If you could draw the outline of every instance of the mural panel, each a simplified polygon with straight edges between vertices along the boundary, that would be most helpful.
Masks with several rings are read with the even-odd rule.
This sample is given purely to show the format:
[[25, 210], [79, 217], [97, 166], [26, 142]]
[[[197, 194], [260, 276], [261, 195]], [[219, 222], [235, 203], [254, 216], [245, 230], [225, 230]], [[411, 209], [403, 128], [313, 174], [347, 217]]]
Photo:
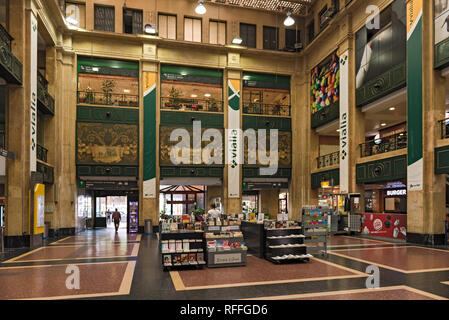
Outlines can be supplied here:
[[443, 41], [449, 38], [449, 0], [435, 0], [435, 44], [438, 44]]
[[130, 165], [138, 165], [138, 125], [93, 123], [77, 122], [77, 164], [107, 164]]
[[339, 101], [340, 97], [339, 95], [340, 73], [340, 69], [339, 58], [336, 52], [335, 52], [312, 70], [311, 77], [311, 102], [312, 114], [313, 114]]

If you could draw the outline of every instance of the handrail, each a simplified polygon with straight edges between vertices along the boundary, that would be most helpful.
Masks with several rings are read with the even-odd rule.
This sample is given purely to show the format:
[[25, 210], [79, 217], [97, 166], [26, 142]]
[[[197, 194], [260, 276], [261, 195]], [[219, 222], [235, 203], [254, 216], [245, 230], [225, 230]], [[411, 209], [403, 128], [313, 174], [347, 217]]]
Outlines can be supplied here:
[[223, 112], [223, 101], [216, 100], [210, 99], [182, 98], [165, 97], [161, 97], [161, 109], [166, 110], [178, 110], [195, 111], [218, 112]]
[[440, 126], [441, 135], [441, 139], [445, 139], [449, 138], [449, 118], [445, 118], [447, 119], [439, 120]]
[[407, 148], [407, 131], [402, 133], [396, 134], [372, 141], [360, 144], [360, 155], [362, 158], [374, 155], [393, 151], [402, 149]]
[[268, 115], [291, 116], [291, 106], [289, 105], [273, 104], [257, 103], [253, 103], [243, 102], [243, 113], [252, 114]]
[[126, 106], [133, 107], [139, 107], [139, 95], [122, 94], [112, 93], [99, 92], [87, 91], [77, 91], [77, 100], [78, 104], [83, 104], [106, 105]]
[[327, 167], [339, 164], [340, 162], [340, 152], [338, 151], [336, 152], [335, 152], [318, 157], [317, 160], [318, 165], [318, 169]]

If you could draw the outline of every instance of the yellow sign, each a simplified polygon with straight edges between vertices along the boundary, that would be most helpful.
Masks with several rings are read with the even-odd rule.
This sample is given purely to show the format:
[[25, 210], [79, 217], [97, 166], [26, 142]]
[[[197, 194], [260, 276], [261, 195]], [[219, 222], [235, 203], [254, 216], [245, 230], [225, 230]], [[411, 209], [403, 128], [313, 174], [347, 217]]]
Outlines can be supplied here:
[[[34, 191], [34, 213], [33, 211], [34, 219], [34, 234], [40, 234], [44, 233], [44, 229], [45, 223], [44, 219], [45, 215], [45, 185], [43, 184], [36, 184]], [[30, 215], [30, 227], [31, 225], [31, 213]]]
[[321, 183], [321, 188], [329, 188], [329, 181], [324, 181], [322, 182]]
[[423, 9], [423, 0], [408, 0], [407, 3], [407, 35], [408, 35], [407, 39], [408, 39], [415, 28], [415, 27], [417, 23], [420, 19], [422, 15]]

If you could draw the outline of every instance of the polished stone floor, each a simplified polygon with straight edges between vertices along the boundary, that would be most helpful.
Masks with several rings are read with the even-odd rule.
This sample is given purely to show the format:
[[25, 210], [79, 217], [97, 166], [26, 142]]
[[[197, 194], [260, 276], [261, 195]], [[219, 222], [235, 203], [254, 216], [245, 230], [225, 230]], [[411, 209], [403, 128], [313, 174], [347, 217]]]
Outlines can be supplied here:
[[[276, 265], [262, 259], [249, 255], [245, 267], [199, 269], [164, 271], [161, 265], [157, 236], [127, 235], [125, 229], [116, 234], [110, 228], [96, 231], [88, 231], [51, 242], [40, 248], [31, 251], [21, 250], [4, 256], [0, 266], [0, 299], [141, 299], [160, 300], [177, 299], [212, 300], [245, 299], [282, 300], [430, 300], [449, 299], [449, 250], [423, 247], [408, 244], [345, 236], [334, 236], [329, 239], [328, 255], [316, 256], [307, 263], [282, 265]], [[380, 289], [366, 289], [367, 276], [366, 270], [369, 265], [378, 265], [380, 272]], [[79, 285], [74, 285], [75, 275]]]

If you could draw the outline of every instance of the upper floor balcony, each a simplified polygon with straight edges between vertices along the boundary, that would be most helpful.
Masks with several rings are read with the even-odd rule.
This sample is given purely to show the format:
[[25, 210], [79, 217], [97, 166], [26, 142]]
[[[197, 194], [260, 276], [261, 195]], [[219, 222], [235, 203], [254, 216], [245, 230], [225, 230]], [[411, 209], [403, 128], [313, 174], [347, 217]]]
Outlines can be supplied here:
[[41, 111], [46, 114], [54, 115], [55, 109], [55, 101], [53, 97], [48, 93], [48, 82], [43, 75], [39, 72], [37, 72], [37, 90], [38, 106]]
[[448, 139], [449, 137], [449, 118], [445, 118], [447, 119], [441, 120], [439, 122], [441, 138], [442, 139]]
[[401, 133], [382, 138], [367, 142], [360, 145], [360, 150], [361, 154], [360, 155], [362, 158], [394, 151], [407, 148], [407, 132]]
[[291, 117], [291, 106], [289, 105], [274, 104], [254, 103], [247, 103], [243, 102], [243, 114], [249, 114], [269, 116], [280, 116]]
[[132, 107], [139, 107], [139, 99], [138, 95], [125, 94], [121, 94], [108, 92], [95, 92], [87, 89], [83, 91], [77, 91], [77, 103], [80, 104], [94, 105], [109, 106]]
[[329, 123], [338, 119], [340, 115], [339, 102], [335, 102], [329, 106], [321, 109], [311, 115], [311, 128], [314, 129]]
[[43, 162], [47, 162], [47, 159], [48, 149], [47, 149], [42, 146], [38, 144], [37, 147], [37, 159], [43, 161]]
[[210, 112], [219, 113], [223, 112], [223, 102], [216, 100], [212, 98], [208, 99], [186, 98], [161, 97], [161, 110], [189, 111], [202, 112]]
[[12, 84], [21, 85], [23, 81], [23, 68], [22, 64], [14, 55], [11, 51], [11, 43], [13, 39], [2, 25], [0, 23], [0, 77], [4, 78], [7, 82]]

